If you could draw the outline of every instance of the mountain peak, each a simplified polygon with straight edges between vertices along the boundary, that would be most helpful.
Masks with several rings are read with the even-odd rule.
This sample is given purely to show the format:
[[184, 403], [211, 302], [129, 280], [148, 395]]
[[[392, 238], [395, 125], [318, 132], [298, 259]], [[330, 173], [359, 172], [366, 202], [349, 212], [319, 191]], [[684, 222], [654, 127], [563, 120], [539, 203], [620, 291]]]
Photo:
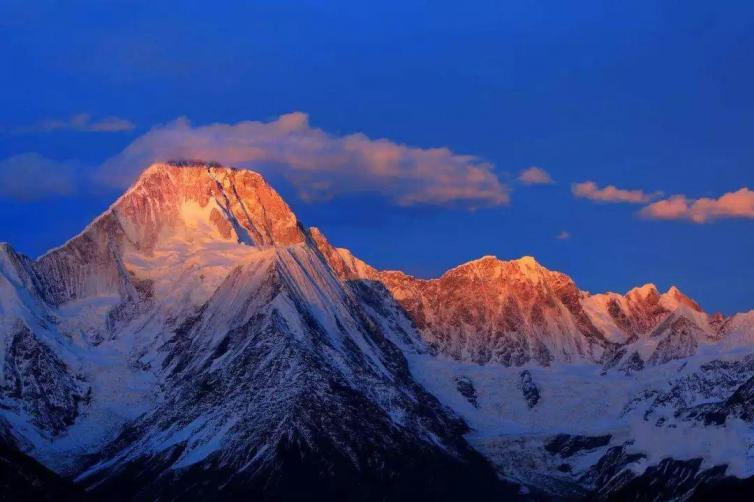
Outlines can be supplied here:
[[536, 259], [532, 256], [527, 255], [519, 258], [513, 261], [521, 265], [523, 265], [529, 267], [534, 267], [541, 266]]
[[[212, 163], [188, 162], [152, 163], [128, 190], [79, 234], [62, 245], [47, 252], [38, 259], [37, 269], [51, 278], [51, 296], [57, 304], [92, 296], [117, 295], [123, 298], [133, 298], [139, 294], [131, 276], [137, 269], [150, 280], [160, 270], [167, 282], [176, 267], [187, 263], [212, 270], [222, 263], [221, 268], [233, 265], [235, 259], [253, 249], [300, 244], [307, 241], [305, 231], [290, 208], [275, 190], [258, 174], [247, 170], [223, 167]], [[204, 293], [210, 285], [201, 288]]]
[[263, 178], [259, 173], [246, 169], [223, 165], [212, 161], [182, 160], [171, 160], [163, 162], [154, 162], [144, 169], [138, 178], [139, 180], [157, 173], [176, 173], [180, 171], [191, 172], [197, 174], [202, 172], [211, 173], [228, 173], [232, 172], [241, 173], [248, 173], [248, 175]]
[[248, 170], [222, 166], [212, 162], [184, 161], [151, 164], [139, 177], [135, 183], [111, 208], [132, 243], [143, 249], [151, 249], [157, 241], [164, 237], [181, 233], [189, 239], [210, 237], [222, 240], [234, 240], [240, 243], [258, 246], [287, 245], [302, 242], [305, 238], [297, 219], [289, 207], [260, 174]]
[[637, 296], [642, 299], [646, 299], [652, 297], [659, 296], [659, 292], [655, 284], [651, 283], [647, 283], [639, 287], [636, 287], [627, 292], [626, 297], [632, 297]]
[[507, 260], [501, 259], [494, 255], [484, 255], [485, 256], [466, 262], [455, 267], [450, 270], [478, 265], [498, 265], [509, 264], [518, 265], [519, 267], [532, 268], [540, 267], [544, 268], [533, 256], [523, 256], [517, 259]]
[[684, 305], [700, 313], [702, 310], [698, 303], [693, 300], [682, 292], [674, 285], [672, 285], [663, 296], [665, 298], [676, 305], [673, 306]]

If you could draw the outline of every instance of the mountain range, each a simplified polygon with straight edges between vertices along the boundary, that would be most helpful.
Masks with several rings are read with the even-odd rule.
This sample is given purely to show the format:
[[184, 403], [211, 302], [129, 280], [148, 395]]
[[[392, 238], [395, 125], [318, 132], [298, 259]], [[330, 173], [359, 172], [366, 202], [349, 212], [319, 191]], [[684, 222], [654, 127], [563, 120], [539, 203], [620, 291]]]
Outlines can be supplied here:
[[205, 499], [212, 496], [248, 500], [444, 500], [573, 499], [686, 500], [746, 494], [754, 472], [749, 450], [754, 438], [754, 310], [727, 317], [707, 312], [674, 286], [663, 293], [650, 283], [623, 294], [583, 292], [569, 276], [546, 268], [529, 256], [507, 262], [490, 255], [458, 266], [435, 279], [420, 279], [398, 271], [379, 270], [331, 243], [319, 229], [305, 226], [259, 173], [201, 162], [152, 164], [113, 205], [70, 241], [34, 260], [0, 244], [0, 467], [2, 491], [16, 498], [148, 500]]

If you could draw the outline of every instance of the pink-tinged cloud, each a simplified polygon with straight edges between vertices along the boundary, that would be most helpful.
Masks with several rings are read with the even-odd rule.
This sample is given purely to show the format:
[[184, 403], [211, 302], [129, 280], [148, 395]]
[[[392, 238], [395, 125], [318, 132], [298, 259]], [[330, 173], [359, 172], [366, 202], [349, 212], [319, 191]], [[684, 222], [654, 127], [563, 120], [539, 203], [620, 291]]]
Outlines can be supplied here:
[[520, 172], [518, 178], [519, 181], [527, 185], [544, 184], [552, 184], [554, 181], [549, 173], [545, 170], [538, 167], [532, 166]]
[[135, 140], [120, 153], [106, 162], [97, 174], [101, 180], [112, 185], [127, 186], [145, 166], [153, 162], [180, 159], [210, 160], [233, 166], [250, 168], [261, 172], [283, 174], [295, 187], [304, 200], [321, 200], [348, 193], [373, 192], [381, 194], [397, 205], [406, 206], [421, 204], [448, 205], [456, 204], [471, 208], [507, 204], [509, 200], [509, 189], [495, 175], [493, 165], [474, 156], [457, 154], [447, 148], [415, 148], [385, 139], [372, 139], [363, 134], [335, 135], [310, 126], [307, 114], [297, 112], [283, 115], [269, 122], [245, 121], [234, 124], [217, 123], [204, 126], [193, 126], [185, 117], [156, 127]]
[[52, 196], [63, 196], [72, 194], [76, 189], [74, 174], [76, 162], [61, 162], [44, 157], [36, 153], [24, 153], [0, 160], [0, 197], [26, 201], [41, 199]]
[[557, 236], [556, 234], [556, 239], [561, 240], [567, 240], [571, 238], [571, 236], [570, 232], [563, 230]]
[[572, 191], [573, 195], [579, 198], [585, 198], [596, 202], [605, 203], [626, 203], [643, 204], [647, 203], [661, 195], [659, 192], [651, 193], [647, 193], [641, 190], [629, 190], [618, 188], [612, 185], [601, 188], [595, 183], [591, 181], [572, 184]]
[[22, 133], [51, 132], [60, 131], [68, 131], [110, 133], [130, 131], [135, 128], [135, 124], [125, 119], [119, 117], [111, 116], [95, 120], [90, 114], [84, 113], [74, 115], [67, 119], [46, 119], [30, 127], [20, 128], [15, 132]]
[[689, 199], [683, 195], [676, 195], [669, 198], [652, 203], [641, 210], [640, 215], [648, 219], [671, 220], [689, 220], [695, 223], [704, 223], [723, 218], [743, 218], [754, 219], [754, 191], [744, 187], [734, 192], [726, 193], [716, 199], [709, 198]]

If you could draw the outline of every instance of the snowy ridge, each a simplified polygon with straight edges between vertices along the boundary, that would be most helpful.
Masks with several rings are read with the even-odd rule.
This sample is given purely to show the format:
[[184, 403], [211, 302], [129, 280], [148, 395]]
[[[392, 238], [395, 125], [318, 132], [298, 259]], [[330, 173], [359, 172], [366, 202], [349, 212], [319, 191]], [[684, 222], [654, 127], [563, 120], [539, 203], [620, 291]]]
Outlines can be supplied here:
[[[453, 268], [437, 279], [417, 279], [398, 271], [377, 271], [371, 268], [363, 275], [365, 282], [384, 284], [435, 354], [406, 350], [414, 378], [465, 419], [473, 430], [466, 438], [496, 465], [502, 478], [521, 483], [540, 496], [599, 498], [621, 497], [643, 489], [661, 498], [687, 498], [702, 486], [713, 486], [726, 476], [753, 477], [754, 405], [750, 415], [727, 403], [751, 395], [742, 390], [752, 376], [751, 356], [754, 351], [754, 312], [731, 316], [709, 315], [675, 286], [661, 294], [652, 283], [633, 289], [624, 295], [611, 293], [593, 295], [578, 290], [568, 276], [546, 270], [529, 257], [507, 262], [487, 256]], [[529, 355], [522, 349], [517, 358], [491, 349], [502, 347], [490, 333], [509, 324], [511, 333], [518, 337], [538, 317], [550, 333], [565, 329], [577, 342], [548, 359]], [[353, 261], [351, 253], [331, 246], [322, 236], [317, 243], [325, 256], [330, 256], [336, 271]], [[561, 454], [553, 444], [558, 437], [568, 437], [576, 453]], [[507, 305], [519, 314], [511, 326], [501, 314]], [[580, 352], [589, 340], [597, 341], [600, 351]], [[358, 276], [358, 267], [349, 266], [341, 274], [348, 278]], [[711, 401], [717, 404], [708, 411], [688, 411]], [[543, 305], [544, 321], [527, 308]], [[699, 417], [722, 416], [716, 424]], [[667, 486], [667, 492], [652, 492], [658, 484]], [[477, 351], [469, 350], [469, 341], [479, 343]]]

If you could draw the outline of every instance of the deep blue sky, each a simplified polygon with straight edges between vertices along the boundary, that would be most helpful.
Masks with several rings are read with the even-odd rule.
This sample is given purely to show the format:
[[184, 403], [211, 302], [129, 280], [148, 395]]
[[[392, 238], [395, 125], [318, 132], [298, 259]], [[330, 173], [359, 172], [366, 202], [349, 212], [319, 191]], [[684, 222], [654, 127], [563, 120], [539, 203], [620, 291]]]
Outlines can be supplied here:
[[[512, 188], [510, 205], [469, 211], [462, 208], [398, 207], [380, 197], [361, 194], [339, 196], [329, 203], [305, 203], [283, 179], [272, 179], [306, 225], [319, 225], [335, 244], [346, 247], [375, 266], [401, 269], [420, 276], [435, 276], [458, 263], [490, 253], [506, 259], [532, 254], [547, 267], [569, 273], [583, 289], [623, 291], [649, 281], [664, 289], [674, 283], [709, 309], [728, 313], [754, 308], [754, 219], [723, 219], [702, 225], [683, 221], [649, 221], [636, 217], [637, 205], [596, 203], [571, 196], [570, 183], [593, 179], [598, 184], [699, 197], [713, 197], [754, 185], [754, 5], [750, 2], [545, 2], [528, 0], [500, 2], [252, 2], [246, 6], [218, 6], [203, 2], [102, 2], [5, 0], [0, 6], [0, 160], [30, 151], [58, 161], [70, 160], [81, 177], [154, 126], [185, 115], [195, 124], [271, 119], [295, 109], [309, 114], [312, 125], [334, 134], [358, 132], [418, 147], [443, 146], [493, 162], [498, 176]], [[74, 193], [31, 201], [0, 197], [0, 238], [33, 257], [73, 235], [114, 200], [119, 192], [84, 184]], [[65, 130], [38, 132], [22, 130], [45, 119], [64, 119], [84, 111], [96, 117], [119, 116], [136, 124], [131, 132], [99, 133]], [[515, 182], [516, 173], [534, 164], [548, 170], [557, 184], [525, 187]], [[563, 229], [573, 236], [568, 240], [554, 239]]]

